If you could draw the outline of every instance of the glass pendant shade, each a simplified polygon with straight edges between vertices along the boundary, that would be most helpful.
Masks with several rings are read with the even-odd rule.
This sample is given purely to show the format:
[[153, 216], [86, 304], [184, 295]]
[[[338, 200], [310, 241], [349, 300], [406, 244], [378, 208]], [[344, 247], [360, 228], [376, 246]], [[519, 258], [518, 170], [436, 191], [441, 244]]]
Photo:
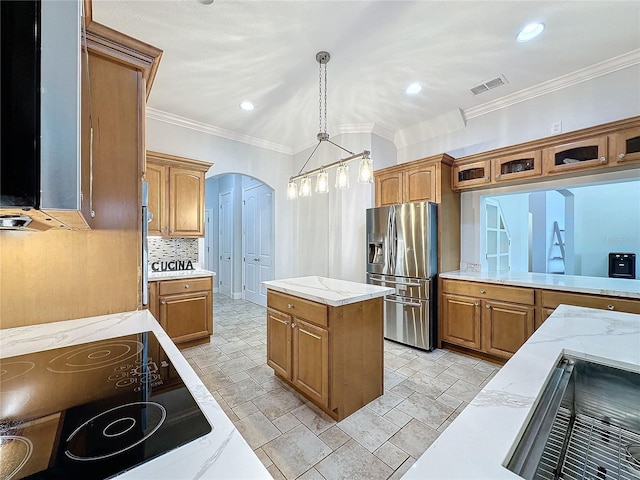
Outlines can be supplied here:
[[290, 200], [292, 200], [297, 198], [297, 185], [295, 181], [290, 181], [288, 184], [287, 189], [286, 198]]
[[300, 187], [300, 197], [310, 197], [312, 188], [311, 185], [311, 181], [308, 176], [306, 176], [302, 179]]
[[337, 168], [336, 174], [336, 178], [335, 187], [337, 189], [345, 189], [349, 187], [349, 178], [348, 165], [342, 164]]
[[315, 191], [318, 193], [328, 193], [329, 189], [328, 182], [328, 174], [326, 171], [322, 170], [317, 175]]
[[373, 183], [373, 168], [372, 159], [367, 156], [363, 156], [362, 160], [360, 161], [358, 175], [358, 183]]

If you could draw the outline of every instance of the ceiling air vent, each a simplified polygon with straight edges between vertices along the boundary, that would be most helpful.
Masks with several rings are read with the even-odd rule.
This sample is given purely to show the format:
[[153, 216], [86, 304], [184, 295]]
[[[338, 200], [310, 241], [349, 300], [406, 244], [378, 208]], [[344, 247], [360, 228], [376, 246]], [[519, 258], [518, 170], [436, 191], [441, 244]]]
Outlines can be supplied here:
[[505, 77], [502, 75], [500, 76], [482, 83], [472, 88], [471, 87], [471, 92], [475, 95], [479, 94], [508, 83]]

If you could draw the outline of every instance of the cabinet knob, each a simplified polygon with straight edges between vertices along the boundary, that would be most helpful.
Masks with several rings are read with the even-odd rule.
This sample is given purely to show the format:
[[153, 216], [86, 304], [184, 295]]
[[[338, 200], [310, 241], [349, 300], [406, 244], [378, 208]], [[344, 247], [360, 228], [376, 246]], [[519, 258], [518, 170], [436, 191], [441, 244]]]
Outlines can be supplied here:
[[172, 234], [175, 233], [175, 230], [170, 230], [171, 235]]
[[600, 163], [604, 163], [606, 162], [606, 158], [607, 157], [603, 156], [599, 158], [600, 162]]
[[491, 308], [491, 305], [490, 304], [486, 304], [486, 308], [489, 309]]
[[165, 305], [166, 304], [166, 300], [162, 300], [161, 303], [161, 304]]
[[284, 323], [285, 325], [289, 325], [289, 321], [285, 321]]
[[483, 294], [487, 292], [483, 289], [480, 289], [480, 293]]
[[495, 177], [495, 179], [498, 179], [502, 176], [500, 174], [496, 174]]
[[618, 158], [621, 159], [622, 159], [627, 155], [624, 153], [620, 153], [619, 155], [618, 153]]
[[189, 284], [185, 284], [185, 288], [188, 289], [190, 288], [190, 285]]
[[615, 310], [615, 306], [610, 304], [610, 305], [607, 306], [608, 310]]
[[475, 306], [479, 306], [480, 304], [480, 302], [479, 301], [475, 301], [474, 304]]
[[295, 323], [291, 323], [291, 327], [292, 329], [296, 327], [296, 324]]
[[290, 309], [294, 308], [294, 305], [290, 303], [286, 306]]
[[490, 180], [490, 177], [489, 176], [485, 176], [484, 179], [485, 180]]

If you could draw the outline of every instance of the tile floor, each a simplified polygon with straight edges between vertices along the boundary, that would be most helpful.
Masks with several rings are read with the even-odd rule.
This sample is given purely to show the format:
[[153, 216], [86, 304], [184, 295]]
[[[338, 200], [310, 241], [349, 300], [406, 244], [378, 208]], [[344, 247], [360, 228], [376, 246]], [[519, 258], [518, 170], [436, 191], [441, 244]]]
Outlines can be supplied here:
[[214, 333], [209, 344], [182, 350], [184, 355], [240, 432], [275, 479], [368, 479], [399, 479], [415, 461], [462, 410], [497, 371], [498, 365], [442, 349], [426, 352], [385, 341], [384, 395], [337, 423], [274, 376], [272, 369], [266, 365], [266, 308], [251, 303], [216, 294], [214, 301]]

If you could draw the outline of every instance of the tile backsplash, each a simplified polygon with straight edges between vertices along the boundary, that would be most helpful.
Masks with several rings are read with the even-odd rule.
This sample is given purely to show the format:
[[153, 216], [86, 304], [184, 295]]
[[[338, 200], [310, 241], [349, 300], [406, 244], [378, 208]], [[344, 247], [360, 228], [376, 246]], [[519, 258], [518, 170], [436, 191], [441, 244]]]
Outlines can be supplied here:
[[198, 238], [173, 238], [169, 239], [157, 237], [148, 237], [149, 264], [156, 262], [177, 260], [190, 261], [194, 264], [198, 262]]

